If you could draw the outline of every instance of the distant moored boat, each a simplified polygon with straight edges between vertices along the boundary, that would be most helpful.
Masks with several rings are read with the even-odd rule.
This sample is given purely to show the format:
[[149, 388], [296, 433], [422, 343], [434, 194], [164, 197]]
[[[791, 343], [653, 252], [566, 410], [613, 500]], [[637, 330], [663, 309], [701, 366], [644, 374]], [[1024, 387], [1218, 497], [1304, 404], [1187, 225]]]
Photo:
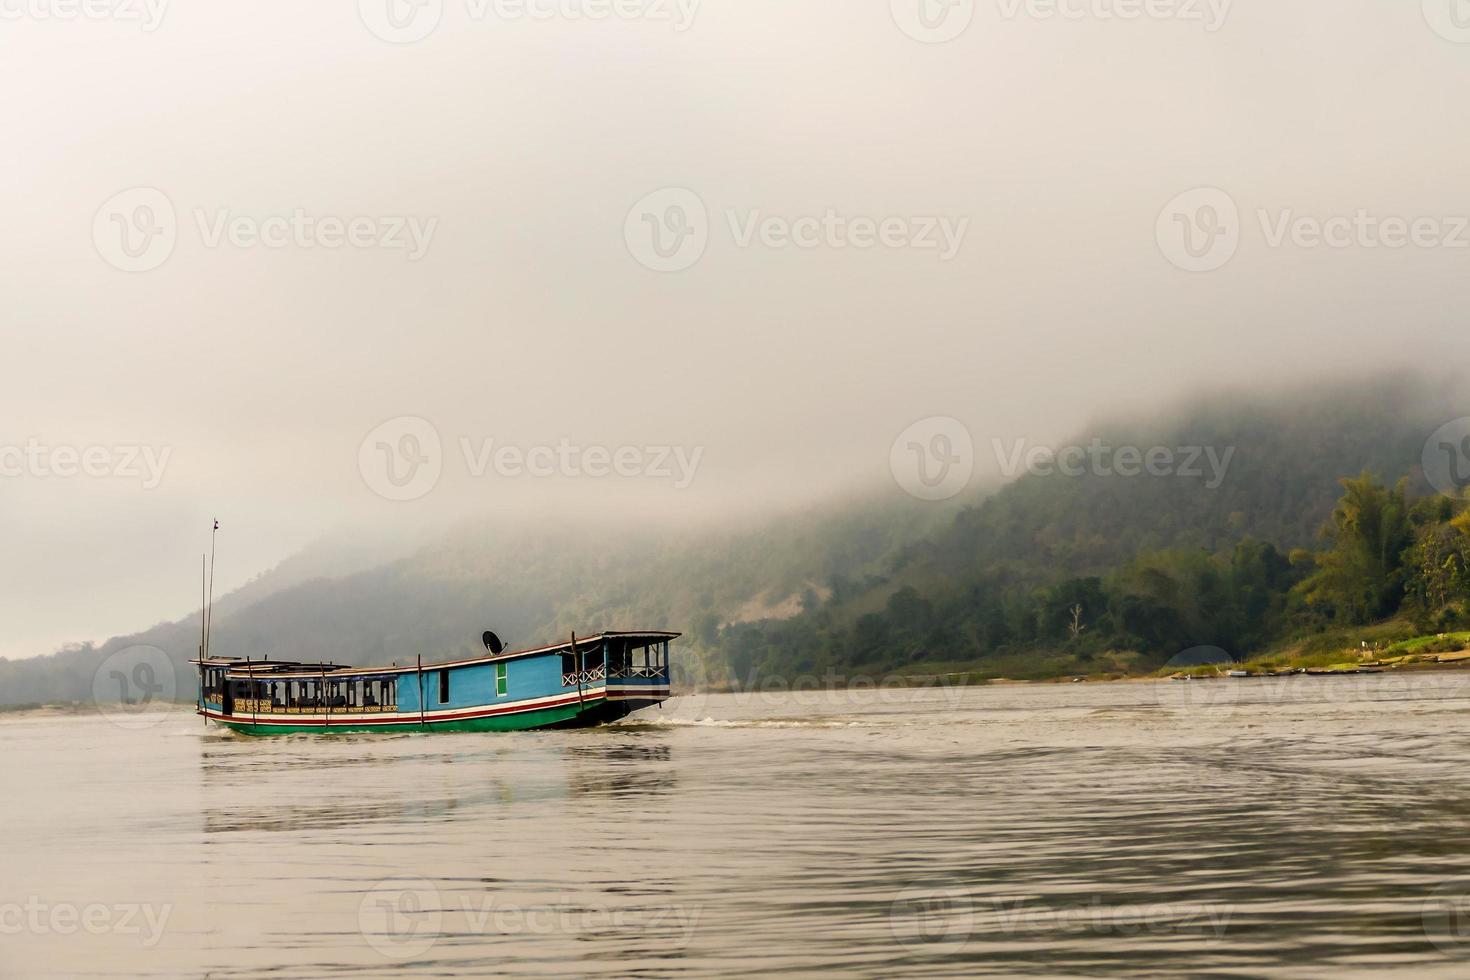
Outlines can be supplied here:
[[667, 631], [609, 632], [521, 651], [503, 651], [492, 633], [485, 634], [486, 655], [448, 663], [377, 667], [211, 657], [205, 654], [193, 662], [199, 669], [198, 714], [240, 733], [260, 735], [306, 732], [500, 731], [592, 725], [617, 720], [638, 709], [658, 704], [669, 698], [669, 644], [681, 634]]

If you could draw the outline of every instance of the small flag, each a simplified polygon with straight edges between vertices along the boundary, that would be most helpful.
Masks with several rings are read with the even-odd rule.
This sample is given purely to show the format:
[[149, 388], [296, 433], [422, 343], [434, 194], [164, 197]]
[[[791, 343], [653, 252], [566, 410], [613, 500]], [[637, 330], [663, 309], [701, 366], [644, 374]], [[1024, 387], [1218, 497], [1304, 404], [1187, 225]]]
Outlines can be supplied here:
[[213, 523], [213, 530], [217, 531], [220, 525], [216, 518]]

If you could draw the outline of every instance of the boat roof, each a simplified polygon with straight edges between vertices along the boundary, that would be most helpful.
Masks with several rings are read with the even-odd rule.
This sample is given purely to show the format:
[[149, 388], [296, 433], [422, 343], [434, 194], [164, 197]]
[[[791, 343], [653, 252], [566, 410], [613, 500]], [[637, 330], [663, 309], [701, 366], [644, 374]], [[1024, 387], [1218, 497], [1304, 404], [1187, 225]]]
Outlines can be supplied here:
[[[285, 678], [317, 678], [325, 674], [390, 675], [418, 672], [418, 663], [402, 666], [360, 667], [328, 663], [313, 663], [263, 658], [229, 658], [213, 657], [189, 660], [196, 665], [225, 668], [229, 674], [239, 677], [271, 676]], [[459, 667], [553, 653], [573, 649], [570, 636], [566, 641], [532, 648], [485, 655], [464, 659], [422, 665], [431, 668]], [[577, 648], [607, 639], [623, 639], [657, 641], [671, 640], [683, 635], [675, 631], [605, 631], [576, 639]]]

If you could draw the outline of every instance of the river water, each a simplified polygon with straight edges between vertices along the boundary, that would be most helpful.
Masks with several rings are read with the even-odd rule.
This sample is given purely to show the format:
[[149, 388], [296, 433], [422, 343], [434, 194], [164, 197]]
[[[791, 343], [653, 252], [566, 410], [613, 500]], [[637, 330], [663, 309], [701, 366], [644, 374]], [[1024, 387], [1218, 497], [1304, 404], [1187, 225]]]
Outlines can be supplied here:
[[0, 877], [0, 973], [6, 976], [415, 977], [470, 975], [736, 976], [752, 971], [787, 974], [1105, 976], [1465, 976], [1470, 970], [1470, 673], [1232, 681], [1002, 686], [685, 697], [608, 728], [572, 732], [248, 738], [210, 728], [183, 709], [134, 716], [29, 713], [0, 719], [5, 857]]

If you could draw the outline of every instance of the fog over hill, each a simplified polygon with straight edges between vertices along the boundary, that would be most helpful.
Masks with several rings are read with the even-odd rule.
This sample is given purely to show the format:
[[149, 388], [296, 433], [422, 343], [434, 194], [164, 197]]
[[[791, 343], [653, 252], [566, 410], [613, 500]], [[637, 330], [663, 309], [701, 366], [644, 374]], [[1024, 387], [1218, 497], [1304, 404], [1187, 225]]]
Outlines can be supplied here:
[[[793, 672], [910, 669], [920, 663], [967, 663], [1049, 649], [1046, 633], [1026, 634], [1037, 613], [1015, 609], [1065, 581], [1109, 575], [1145, 555], [1166, 552], [1226, 556], [1243, 541], [1269, 542], [1282, 552], [1315, 546], [1345, 477], [1369, 469], [1390, 480], [1406, 475], [1420, 492], [1430, 492], [1418, 468], [1427, 436], [1442, 424], [1470, 412], [1457, 387], [1405, 373], [1276, 393], [1232, 391], [1078, 431], [1072, 445], [1171, 449], [1198, 452], [1200, 473], [1068, 475], [1042, 462], [992, 494], [980, 477], [956, 500], [931, 504], [890, 486], [773, 517], [698, 527], [626, 524], [570, 518], [553, 525], [492, 512], [411, 538], [367, 528], [325, 537], [238, 590], [216, 597], [213, 651], [221, 655], [376, 663], [443, 660], [478, 650], [480, 631], [492, 627], [516, 647], [606, 628], [670, 628], [685, 632], [676, 662], [683, 682], [708, 683]], [[87, 699], [97, 665], [111, 653], [138, 643], [159, 647], [180, 667], [178, 688], [187, 698], [201, 621], [197, 612], [143, 632], [34, 659], [0, 662], [0, 703]], [[885, 618], [900, 614], [910, 600], [931, 610], [917, 634], [892, 633]], [[1167, 630], [1155, 637], [1127, 634], [1149, 657], [1164, 658], [1175, 639]], [[1003, 443], [976, 438], [976, 455], [1012, 453]], [[230, 528], [221, 535], [226, 556], [231, 537], [250, 530]]]

